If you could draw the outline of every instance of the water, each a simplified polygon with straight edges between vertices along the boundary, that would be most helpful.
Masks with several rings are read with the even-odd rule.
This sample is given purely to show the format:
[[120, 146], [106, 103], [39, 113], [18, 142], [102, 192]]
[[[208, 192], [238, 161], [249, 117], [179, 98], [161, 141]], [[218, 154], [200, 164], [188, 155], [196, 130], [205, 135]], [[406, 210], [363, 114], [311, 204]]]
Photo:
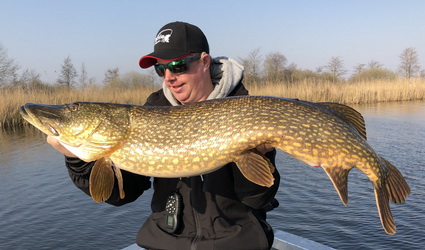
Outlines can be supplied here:
[[[391, 204], [392, 212], [397, 225], [397, 233], [392, 236], [386, 234], [381, 227], [371, 184], [361, 172], [354, 169], [349, 173], [349, 205], [344, 207], [324, 171], [312, 168], [281, 153], [277, 157], [282, 180], [278, 196], [281, 206], [269, 213], [269, 221], [274, 228], [282, 230], [308, 238], [338, 249], [421, 249], [425, 244], [425, 178], [424, 173], [425, 145], [425, 102], [408, 102], [402, 103], [376, 104], [356, 107], [364, 116], [367, 124], [368, 140], [372, 146], [379, 154], [392, 162], [404, 175], [411, 188], [412, 193], [404, 204]], [[30, 132], [19, 131], [0, 134], [0, 249], [119, 249], [134, 243], [136, 233], [149, 214], [151, 193], [150, 191], [131, 204], [119, 208], [103, 203], [97, 204], [74, 186], [68, 176], [63, 157], [45, 143], [44, 136]]]

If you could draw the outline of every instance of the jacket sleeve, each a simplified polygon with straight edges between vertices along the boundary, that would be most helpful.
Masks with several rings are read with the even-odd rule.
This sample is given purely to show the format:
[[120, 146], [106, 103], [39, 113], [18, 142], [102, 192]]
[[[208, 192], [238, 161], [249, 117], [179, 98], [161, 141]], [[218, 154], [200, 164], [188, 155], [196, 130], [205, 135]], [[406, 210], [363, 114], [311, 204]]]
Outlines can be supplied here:
[[[145, 176], [134, 174], [125, 170], [121, 170], [123, 178], [123, 182], [125, 195], [125, 199], [120, 199], [118, 186], [116, 177], [115, 180], [115, 184], [112, 193], [110, 197], [106, 202], [113, 205], [118, 206], [131, 202], [137, 199], [145, 190], [149, 189], [151, 185], [150, 178]], [[68, 170], [69, 175], [74, 184], [85, 193], [90, 196], [90, 188], [89, 184], [90, 174], [93, 166], [95, 162], [90, 162], [88, 163], [83, 161], [78, 158], [65, 157], [65, 164]]]
[[267, 207], [272, 201], [276, 194], [279, 187], [280, 181], [280, 175], [276, 167], [275, 163], [276, 149], [274, 150], [265, 154], [265, 155], [271, 162], [275, 166], [275, 170], [272, 176], [275, 178], [274, 183], [271, 187], [266, 187], [260, 186], [246, 179], [237, 167], [233, 168], [234, 176], [235, 179], [234, 186], [236, 193], [241, 201], [246, 205], [255, 209], [261, 209]]
[[[151, 187], [150, 177], [135, 174], [122, 170], [125, 198], [123, 199], [119, 199], [119, 192], [116, 177], [115, 179], [115, 183], [113, 191], [110, 198], [105, 202], [118, 206], [131, 202], [137, 199], [143, 192]], [[66, 166], [70, 177], [74, 184], [85, 193], [90, 196], [89, 184], [90, 174], [93, 166], [95, 162], [90, 162], [88, 163], [83, 161], [78, 158], [65, 157]], [[162, 89], [160, 89], [149, 96], [144, 106], [172, 106], [170, 104], [164, 95]]]

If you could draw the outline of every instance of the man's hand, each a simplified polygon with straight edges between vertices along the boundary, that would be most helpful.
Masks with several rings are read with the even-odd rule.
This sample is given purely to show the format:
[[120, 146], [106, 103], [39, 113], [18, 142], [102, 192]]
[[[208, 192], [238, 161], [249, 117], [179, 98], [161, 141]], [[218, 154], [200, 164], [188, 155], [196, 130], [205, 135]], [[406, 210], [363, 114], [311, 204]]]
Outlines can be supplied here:
[[67, 149], [55, 139], [53, 137], [49, 136], [47, 138], [47, 143], [48, 143], [54, 148], [58, 151], [66, 156], [71, 157], [77, 157]]

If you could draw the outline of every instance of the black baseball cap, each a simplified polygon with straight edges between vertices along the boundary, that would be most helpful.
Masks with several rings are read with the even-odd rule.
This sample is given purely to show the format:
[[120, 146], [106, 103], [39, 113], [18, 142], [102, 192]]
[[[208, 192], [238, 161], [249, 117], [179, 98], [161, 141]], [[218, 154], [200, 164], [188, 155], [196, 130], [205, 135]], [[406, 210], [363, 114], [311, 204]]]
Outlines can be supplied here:
[[180, 59], [192, 53], [198, 53], [205, 52], [209, 54], [209, 45], [206, 37], [202, 31], [197, 26], [184, 22], [173, 22], [167, 24], [161, 28], [157, 34], [155, 39], [154, 52], [142, 57], [139, 61], [140, 68], [147, 68], [157, 63], [157, 59], [168, 61]]

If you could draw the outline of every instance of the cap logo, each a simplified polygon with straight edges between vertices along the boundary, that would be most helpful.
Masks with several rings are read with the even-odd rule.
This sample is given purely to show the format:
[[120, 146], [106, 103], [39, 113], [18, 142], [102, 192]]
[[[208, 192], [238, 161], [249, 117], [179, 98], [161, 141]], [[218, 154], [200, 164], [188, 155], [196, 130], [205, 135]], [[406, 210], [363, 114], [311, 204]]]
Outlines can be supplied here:
[[170, 42], [170, 38], [173, 32], [173, 30], [171, 29], [165, 29], [161, 31], [160, 31], [155, 39], [155, 45], [159, 43], [168, 43]]

